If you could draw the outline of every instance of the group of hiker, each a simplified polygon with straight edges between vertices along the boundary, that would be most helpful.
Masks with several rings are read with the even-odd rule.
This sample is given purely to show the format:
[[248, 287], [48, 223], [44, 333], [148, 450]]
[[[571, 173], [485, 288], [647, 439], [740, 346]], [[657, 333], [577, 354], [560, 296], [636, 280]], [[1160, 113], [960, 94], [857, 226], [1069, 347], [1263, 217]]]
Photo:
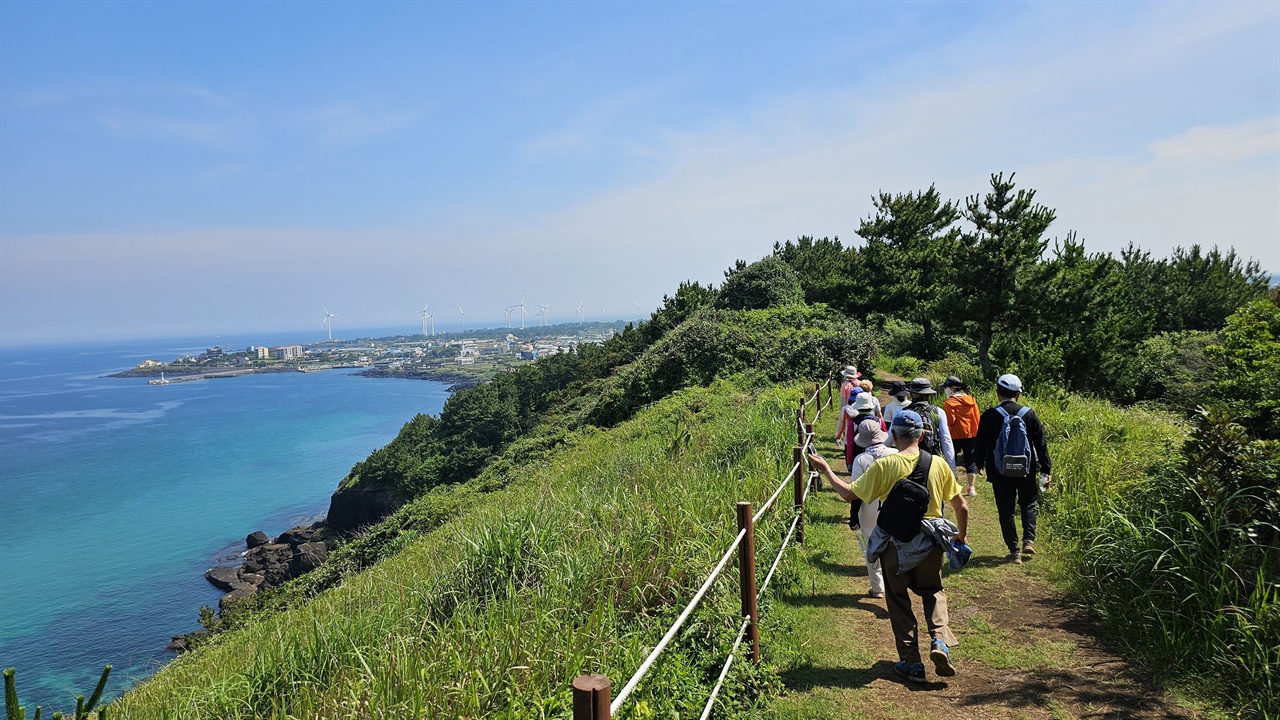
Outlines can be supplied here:
[[[968, 498], [977, 495], [976, 478], [984, 473], [996, 503], [1008, 563], [1020, 564], [1035, 553], [1038, 494], [1051, 483], [1051, 466], [1042, 424], [1032, 409], [1018, 402], [1024, 387], [1017, 375], [1003, 374], [996, 381], [997, 404], [979, 414], [977, 402], [961, 378], [950, 376], [941, 384], [945, 400], [940, 406], [934, 403], [937, 392], [927, 378], [893, 382], [885, 388], [892, 399], [882, 407], [871, 382], [851, 365], [844, 369], [835, 441], [843, 448], [850, 477], [846, 483], [817, 452], [809, 454], [810, 465], [824, 476], [841, 498], [851, 503], [850, 524], [857, 532], [867, 564], [871, 598], [885, 598], [899, 657], [894, 671], [909, 680], [923, 682], [926, 678], [910, 591], [921, 598], [930, 640], [928, 655], [938, 676], [949, 677], [957, 673], [949, 653], [956, 640], [950, 629], [942, 573], [944, 561], [957, 570], [967, 563], [972, 551], [966, 543], [969, 518]], [[1015, 509], [1020, 510], [1022, 534], [1019, 539]], [[949, 504], [955, 521], [945, 516]]]

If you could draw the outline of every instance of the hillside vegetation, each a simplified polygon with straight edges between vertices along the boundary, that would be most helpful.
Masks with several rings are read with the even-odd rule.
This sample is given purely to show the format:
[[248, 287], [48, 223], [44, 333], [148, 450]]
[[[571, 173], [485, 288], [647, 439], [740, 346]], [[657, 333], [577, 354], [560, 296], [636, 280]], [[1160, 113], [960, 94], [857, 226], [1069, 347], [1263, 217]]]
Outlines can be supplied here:
[[[781, 458], [789, 458], [797, 386], [771, 384], [758, 374], [719, 380], [708, 387], [680, 391], [611, 430], [584, 428], [567, 434], [559, 451], [540, 460], [520, 461], [519, 472], [485, 471], [479, 482], [500, 487], [422, 537], [401, 536], [401, 551], [340, 586], [241, 631], [224, 632], [191, 655], [179, 658], [115, 704], [112, 716], [134, 718], [565, 717], [570, 704], [569, 680], [579, 673], [597, 671], [624, 679], [636, 668], [734, 536], [733, 502], [742, 498], [761, 503], [777, 482]], [[737, 593], [734, 578], [725, 578], [638, 692], [635, 717], [686, 715], [703, 701], [736, 629]], [[737, 676], [725, 695], [745, 717], [761, 689], [777, 683], [766, 669]], [[777, 550], [783, 520], [775, 516], [756, 533], [762, 557]]]

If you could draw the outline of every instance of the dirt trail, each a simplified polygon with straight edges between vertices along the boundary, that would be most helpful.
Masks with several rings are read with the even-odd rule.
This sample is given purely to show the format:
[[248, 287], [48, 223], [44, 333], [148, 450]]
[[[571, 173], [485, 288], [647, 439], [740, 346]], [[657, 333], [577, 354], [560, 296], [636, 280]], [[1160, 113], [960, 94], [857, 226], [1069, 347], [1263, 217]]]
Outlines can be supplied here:
[[[971, 498], [970, 543], [975, 552], [968, 568], [945, 577], [952, 628], [961, 642], [952, 650], [959, 675], [946, 679], [935, 677], [928, 662], [928, 683], [910, 683], [897, 677], [892, 668], [896, 656], [884, 600], [869, 598], [864, 559], [847, 521], [847, 506], [828, 488], [820, 492], [810, 508], [808, 540], [801, 550], [813, 568], [813, 577], [778, 599], [778, 608], [807, 639], [802, 661], [782, 674], [789, 691], [769, 708], [765, 716], [775, 718], [1074, 718], [1197, 718], [1201, 716], [1152, 687], [1142, 674], [1107, 647], [1098, 628], [1045, 578], [1053, 543], [1044, 541], [1042, 553], [1021, 566], [1006, 564], [989, 484], [979, 479], [979, 497]], [[829, 442], [818, 445], [838, 473], [846, 474], [838, 450]], [[829, 440], [833, 421], [824, 416], [817, 432]]]

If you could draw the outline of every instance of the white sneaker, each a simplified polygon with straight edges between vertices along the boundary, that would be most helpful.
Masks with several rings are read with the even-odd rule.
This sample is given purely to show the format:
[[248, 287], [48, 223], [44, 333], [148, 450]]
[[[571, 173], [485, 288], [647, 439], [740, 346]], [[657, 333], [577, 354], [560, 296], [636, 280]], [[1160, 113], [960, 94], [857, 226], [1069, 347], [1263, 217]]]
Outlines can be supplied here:
[[968, 488], [966, 495], [969, 497], [974, 497], [978, 494], [976, 488], [972, 486]]
[[845, 446], [845, 442], [843, 438], [839, 438], [836, 440], [836, 444], [838, 448], [843, 449]]

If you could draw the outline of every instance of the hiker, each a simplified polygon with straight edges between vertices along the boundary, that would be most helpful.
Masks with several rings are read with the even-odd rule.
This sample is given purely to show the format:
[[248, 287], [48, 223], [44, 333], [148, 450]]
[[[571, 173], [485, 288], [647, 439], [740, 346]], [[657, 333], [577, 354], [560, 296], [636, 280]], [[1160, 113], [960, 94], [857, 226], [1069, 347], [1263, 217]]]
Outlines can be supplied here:
[[[924, 682], [925, 676], [918, 640], [918, 621], [913, 610], [908, 590], [920, 596], [931, 641], [929, 656], [938, 676], [950, 677], [956, 673], [948, 648], [957, 642], [949, 627], [946, 597], [942, 584], [943, 545], [955, 550], [954, 542], [963, 548], [968, 526], [968, 505], [951, 467], [919, 449], [925, 423], [917, 412], [903, 409], [896, 414], [890, 430], [899, 452], [876, 460], [851, 486], [838, 478], [824, 459], [814, 453], [808, 456], [811, 465], [826, 477], [839, 496], [848, 501], [880, 502], [876, 526], [868, 541], [868, 559], [879, 559], [887, 588], [886, 601], [899, 658], [894, 671], [911, 681]], [[954, 524], [942, 517], [944, 500], [952, 506], [956, 519]], [[919, 480], [927, 490], [927, 502], [919, 496], [921, 490]], [[902, 499], [914, 495], [918, 505]]]
[[921, 441], [921, 448], [931, 453], [945, 458], [949, 467], [955, 467], [955, 452], [945, 412], [940, 408], [931, 404], [932, 397], [936, 394], [928, 378], [918, 377], [906, 385], [911, 401], [907, 408], [920, 415], [924, 423], [924, 434]]
[[874, 387], [873, 383], [869, 380], [863, 379], [858, 384], [863, 393], [866, 393], [874, 405], [873, 415], [878, 419], [883, 418], [883, 410], [880, 401], [875, 395], [873, 391]]
[[876, 419], [873, 413], [873, 396], [869, 393], [859, 390], [850, 396], [850, 401], [845, 407], [843, 415], [846, 419], [844, 428], [847, 441], [844, 447], [846, 466], [852, 467], [854, 457], [862, 452], [865, 448], [861, 448], [856, 444], [854, 436], [860, 424], [865, 421], [871, 420], [879, 426], [880, 420]]
[[[848, 403], [850, 395], [857, 386], [857, 382], [861, 379], [861, 375], [855, 366], [849, 364], [840, 372], [843, 380], [840, 390], [842, 408]], [[837, 438], [839, 439], [843, 433], [841, 432], [844, 421], [843, 414], [838, 414], [837, 423]]]
[[[967, 483], [966, 495], [970, 497], [976, 496], [975, 480], [979, 469], [979, 460], [975, 451], [977, 430], [979, 422], [979, 413], [976, 400], [968, 391], [968, 386], [956, 376], [948, 376], [942, 385], [946, 398], [942, 407], [947, 417], [948, 427], [958, 457], [962, 452], [964, 457], [963, 469]], [[958, 472], [961, 465], [956, 464]]]
[[[906, 407], [910, 403], [910, 399], [905, 382], [899, 380], [895, 380], [887, 387], [887, 391], [892, 399], [888, 404], [884, 405], [883, 412], [883, 418], [886, 423], [891, 423], [895, 413], [899, 410]], [[891, 446], [892, 442], [891, 437], [886, 443], [887, 446]]]
[[[1036, 527], [1040, 486], [1037, 482], [1037, 474], [1043, 474], [1045, 490], [1051, 481], [1051, 463], [1045, 440], [1043, 426], [1033, 410], [1018, 403], [1023, 387], [1017, 375], [1003, 374], [997, 380], [997, 405], [985, 411], [980, 418], [974, 451], [985, 467], [987, 478], [991, 484], [1004, 541], [1009, 550], [1007, 560], [1015, 564], [1022, 564], [1022, 557], [1035, 555]], [[1014, 516], [1014, 504], [1020, 508], [1023, 534], [1020, 546]]]
[[[849, 479], [851, 485], [878, 459], [899, 452], [895, 449], [884, 444], [888, 436], [880, 421], [872, 419], [861, 422], [857, 427], [854, 443], [861, 451], [855, 456], [852, 465], [847, 465], [850, 474]], [[865, 558], [867, 553], [868, 541], [876, 525], [880, 504], [879, 500], [854, 504], [860, 506], [851, 512], [851, 527], [859, 532], [858, 539]], [[884, 585], [880, 560], [866, 560], [870, 586], [869, 597], [874, 598], [884, 597]]]

